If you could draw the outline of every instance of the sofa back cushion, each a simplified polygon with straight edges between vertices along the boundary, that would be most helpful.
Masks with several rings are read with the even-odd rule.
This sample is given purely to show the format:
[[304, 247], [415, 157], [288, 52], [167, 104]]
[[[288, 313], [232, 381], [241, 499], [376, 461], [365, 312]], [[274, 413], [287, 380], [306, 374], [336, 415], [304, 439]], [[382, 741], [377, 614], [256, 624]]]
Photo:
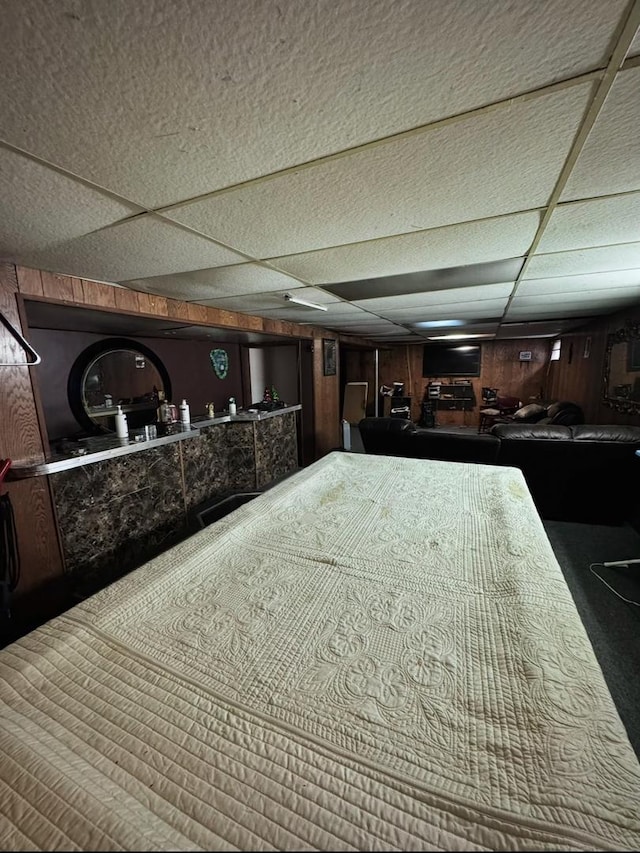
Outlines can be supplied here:
[[404, 448], [404, 442], [407, 436], [417, 430], [416, 425], [408, 419], [392, 417], [366, 417], [360, 420], [358, 426], [360, 435], [365, 452], [379, 455], [406, 456], [410, 455]]
[[494, 426], [492, 432], [500, 438], [498, 464], [515, 466], [522, 470], [539, 512], [544, 518], [598, 524], [619, 524], [628, 519], [631, 511], [628, 495], [634, 491], [640, 469], [640, 460], [635, 455], [635, 450], [640, 448], [640, 427], [606, 425], [583, 425], [567, 426], [532, 424], [513, 425]]
[[459, 462], [468, 462], [484, 464], [496, 464], [500, 443], [498, 437], [488, 434], [459, 434], [429, 429], [420, 429], [407, 436], [406, 444], [411, 450], [411, 455], [417, 458]]

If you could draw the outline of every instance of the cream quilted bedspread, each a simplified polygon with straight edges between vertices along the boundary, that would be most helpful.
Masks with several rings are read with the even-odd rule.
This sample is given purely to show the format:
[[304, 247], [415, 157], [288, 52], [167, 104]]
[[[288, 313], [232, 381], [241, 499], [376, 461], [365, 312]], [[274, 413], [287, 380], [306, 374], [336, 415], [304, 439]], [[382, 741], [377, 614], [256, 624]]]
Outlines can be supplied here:
[[0, 653], [0, 845], [3, 850], [220, 849], [401, 849], [639, 849], [640, 770], [520, 472], [509, 468], [333, 453]]

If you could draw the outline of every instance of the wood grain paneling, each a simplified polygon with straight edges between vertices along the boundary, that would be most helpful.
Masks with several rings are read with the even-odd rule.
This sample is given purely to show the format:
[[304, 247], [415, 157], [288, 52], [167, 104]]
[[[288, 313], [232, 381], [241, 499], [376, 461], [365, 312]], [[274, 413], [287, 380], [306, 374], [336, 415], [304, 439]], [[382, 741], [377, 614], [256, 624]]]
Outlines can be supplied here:
[[339, 387], [339, 376], [340, 372], [339, 353], [337, 353], [337, 374], [332, 376], [324, 376], [322, 338], [314, 338], [313, 347], [313, 367], [314, 401], [315, 406], [314, 417], [315, 446], [316, 458], [321, 457], [341, 446], [340, 433]]
[[[6, 483], [15, 515], [21, 566], [21, 579], [15, 594], [16, 600], [25, 594], [44, 586], [52, 579], [62, 575], [62, 560], [59, 547], [52, 504], [46, 479], [36, 479]], [[0, 409], [2, 416], [0, 431], [0, 457], [20, 461], [40, 461], [44, 459], [44, 450], [38, 420], [31, 375], [39, 367], [0, 367]], [[0, 309], [14, 328], [23, 333], [17, 301], [18, 281], [15, 268], [8, 264], [0, 264]], [[27, 356], [4, 325], [0, 325], [0, 361], [24, 361]], [[32, 287], [37, 277], [26, 276], [26, 287]]]
[[[551, 376], [551, 390], [554, 398], [575, 401], [584, 408], [586, 423], [640, 425], [640, 415], [616, 411], [603, 403], [603, 378], [605, 366], [605, 357], [608, 335], [630, 323], [640, 323], [640, 307], [623, 311], [602, 319], [597, 320], [577, 333], [566, 335], [561, 338], [561, 360], [552, 363]], [[584, 358], [584, 350], [587, 336], [591, 338], [588, 358]]]
[[[438, 424], [476, 425], [478, 421], [478, 409], [481, 404], [481, 390], [483, 386], [498, 388], [501, 395], [517, 396], [525, 403], [545, 396], [545, 388], [550, 342], [545, 339], [523, 339], [525, 340], [494, 341], [482, 343], [481, 375], [471, 379], [478, 405], [473, 411], [439, 411]], [[392, 386], [394, 382], [404, 382], [406, 395], [412, 397], [411, 418], [416, 421], [420, 420], [421, 406], [428, 383], [433, 379], [447, 383], [451, 380], [447, 377], [422, 377], [423, 344], [402, 346], [379, 350], [379, 385]], [[365, 355], [349, 349], [346, 360], [345, 381], [368, 381], [371, 394], [368, 405], [368, 413], [373, 414], [375, 386], [374, 362]], [[518, 355], [522, 351], [531, 351], [532, 361], [521, 362]]]
[[116, 307], [122, 311], [128, 313], [138, 313], [140, 310], [139, 299], [139, 295], [136, 291], [132, 291], [126, 288], [116, 288], [114, 294]]
[[22, 267], [17, 267], [15, 270], [17, 276], [18, 286], [21, 293], [25, 295], [44, 296], [42, 279], [40, 270]]
[[41, 276], [43, 288], [43, 295], [48, 298], [65, 301], [74, 301], [75, 295], [72, 277], [54, 274], [46, 271], [42, 271]]

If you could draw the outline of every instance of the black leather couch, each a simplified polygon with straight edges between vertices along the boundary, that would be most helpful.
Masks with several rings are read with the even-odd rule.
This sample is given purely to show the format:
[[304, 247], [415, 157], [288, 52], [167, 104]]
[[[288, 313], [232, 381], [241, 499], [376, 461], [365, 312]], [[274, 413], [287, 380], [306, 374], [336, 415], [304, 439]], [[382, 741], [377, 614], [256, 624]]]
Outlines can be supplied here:
[[463, 433], [459, 434], [417, 427], [413, 422], [391, 418], [365, 418], [358, 424], [363, 446], [367, 453], [449, 461], [513, 466], [522, 470], [540, 515], [547, 519], [606, 524], [621, 524], [636, 515], [635, 496], [640, 476], [640, 458], [634, 454], [640, 447], [640, 427], [608, 425], [497, 424], [486, 434]]

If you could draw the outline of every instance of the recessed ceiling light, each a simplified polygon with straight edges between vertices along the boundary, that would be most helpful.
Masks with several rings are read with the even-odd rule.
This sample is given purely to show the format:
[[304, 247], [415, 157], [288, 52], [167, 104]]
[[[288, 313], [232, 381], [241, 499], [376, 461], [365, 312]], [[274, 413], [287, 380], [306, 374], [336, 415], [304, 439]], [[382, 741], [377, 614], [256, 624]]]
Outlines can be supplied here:
[[411, 324], [414, 328], [441, 328], [462, 326], [465, 325], [465, 321], [451, 319], [453, 320], [444, 320], [422, 321]]
[[492, 333], [488, 333], [484, 334], [454, 334], [433, 336], [429, 336], [427, 340], [460, 340], [482, 338], [492, 338], [496, 336]]

